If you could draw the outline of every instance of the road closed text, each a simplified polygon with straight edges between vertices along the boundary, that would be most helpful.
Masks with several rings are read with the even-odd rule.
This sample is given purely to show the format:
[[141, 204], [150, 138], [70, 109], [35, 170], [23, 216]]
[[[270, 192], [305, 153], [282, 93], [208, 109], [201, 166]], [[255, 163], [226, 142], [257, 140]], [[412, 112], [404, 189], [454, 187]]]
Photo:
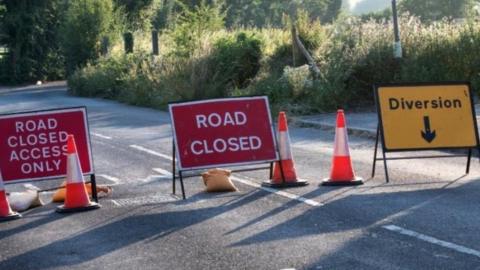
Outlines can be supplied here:
[[[208, 140], [194, 140], [191, 144], [190, 149], [193, 154], [198, 155], [231, 152], [257, 150], [262, 147], [262, 140], [257, 136], [238, 136], [240, 137], [216, 138]], [[242, 126], [247, 124], [248, 119], [245, 113], [241, 112], [226, 112], [221, 114], [217, 113], [213, 113], [208, 115], [200, 114], [195, 116], [197, 129], [208, 128], [214, 128], [232, 126]]]
[[50, 172], [60, 169], [62, 157], [66, 151], [66, 147], [65, 143], [68, 135], [65, 131], [56, 131], [59, 122], [53, 118], [49, 118], [45, 120], [41, 119], [37, 120], [15, 121], [15, 133], [7, 138], [7, 144], [10, 148], [9, 155], [9, 162], [21, 162], [20, 169], [23, 174]]

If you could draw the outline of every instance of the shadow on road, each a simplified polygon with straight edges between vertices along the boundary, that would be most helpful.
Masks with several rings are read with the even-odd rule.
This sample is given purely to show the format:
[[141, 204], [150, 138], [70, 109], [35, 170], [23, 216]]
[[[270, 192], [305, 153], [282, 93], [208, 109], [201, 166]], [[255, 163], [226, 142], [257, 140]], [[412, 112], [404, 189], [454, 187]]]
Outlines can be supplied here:
[[[445, 184], [440, 188], [410, 191], [392, 192], [375, 192], [375, 188], [381, 188], [392, 184], [383, 184], [379, 186], [361, 187], [365, 192], [347, 195], [342, 198], [333, 198], [324, 206], [312, 207], [300, 215], [252, 236], [232, 245], [236, 246], [249, 245], [261, 242], [295, 238], [322, 233], [344, 231], [367, 227], [385, 219], [403, 212], [416, 211], [421, 208], [430, 207], [438, 208], [439, 213], [443, 212], [437, 201], [441, 198], [458, 196], [459, 201], [465, 201], [469, 196], [473, 203], [477, 199], [474, 191], [480, 189], [480, 183], [473, 182], [454, 188], [450, 187], [464, 176], [450, 181], [435, 182]], [[290, 208], [303, 203], [292, 200], [282, 206], [274, 209], [239, 226], [226, 234], [231, 234], [268, 219]], [[480, 212], [480, 205], [476, 204], [470, 209], [462, 209], [461, 205], [457, 206], [464, 212], [457, 212], [458, 215], [463, 215], [480, 223], [480, 216], [472, 217], [470, 211]], [[314, 198], [325, 191], [315, 190], [302, 196], [306, 198]], [[322, 223], [322, 220], [336, 220], [341, 221], [334, 224]], [[319, 224], [319, 226], [310, 226], [310, 224]], [[350, 216], [346, 221], [344, 216]], [[452, 207], [451, 204], [444, 207]], [[404, 186], [409, 184], [400, 184]], [[339, 188], [330, 188], [334, 190]]]
[[[54, 211], [53, 208], [47, 208], [39, 207], [41, 208], [36, 208], [21, 214], [25, 215], [24, 216], [22, 221], [29, 218], [36, 218], [32, 221], [13, 228], [4, 230], [0, 230], [0, 240], [10, 236], [24, 232], [56, 221], [60, 220], [66, 216], [59, 215], [52, 213]], [[39, 215], [42, 218], [38, 218]]]
[[[253, 202], [267, 195], [265, 192], [253, 191], [240, 197], [236, 197], [223, 205], [198, 209], [174, 211], [151, 214], [135, 215], [119, 219], [109, 223], [103, 223], [92, 229], [82, 232], [70, 237], [4, 260], [0, 262], [0, 269], [43, 269], [75, 265], [87, 262], [131, 245], [141, 242], [152, 242], [189, 227], [215, 217], [226, 212]], [[44, 224], [51, 220], [61, 219], [58, 215], [54, 215], [22, 229], [15, 229], [15, 233]]]

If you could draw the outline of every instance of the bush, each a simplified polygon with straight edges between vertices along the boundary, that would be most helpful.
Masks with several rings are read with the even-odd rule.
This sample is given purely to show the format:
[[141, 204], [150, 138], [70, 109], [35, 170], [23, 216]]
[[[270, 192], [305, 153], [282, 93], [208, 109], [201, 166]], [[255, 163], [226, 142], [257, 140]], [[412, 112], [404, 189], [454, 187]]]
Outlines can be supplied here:
[[127, 103], [134, 105], [139, 105], [158, 108], [164, 108], [167, 103], [175, 98], [171, 96], [172, 92], [164, 91], [167, 87], [163, 86], [170, 81], [168, 78], [171, 67], [169, 64], [162, 63], [144, 53], [133, 53], [133, 54], [114, 56], [107, 58], [102, 58], [97, 61], [95, 65], [89, 64], [83, 68], [76, 71], [68, 80], [69, 90], [71, 94], [90, 97], [98, 97], [118, 100]]
[[249, 34], [244, 32], [240, 32], [233, 36], [222, 38], [217, 41], [214, 46], [213, 61], [212, 67], [214, 68], [212, 80], [216, 82], [216, 86], [213, 92], [207, 93], [206, 97], [222, 97], [231, 95], [230, 89], [245, 88], [256, 75], [260, 68], [260, 60], [262, 57], [261, 47], [262, 43], [260, 39], [253, 34]]

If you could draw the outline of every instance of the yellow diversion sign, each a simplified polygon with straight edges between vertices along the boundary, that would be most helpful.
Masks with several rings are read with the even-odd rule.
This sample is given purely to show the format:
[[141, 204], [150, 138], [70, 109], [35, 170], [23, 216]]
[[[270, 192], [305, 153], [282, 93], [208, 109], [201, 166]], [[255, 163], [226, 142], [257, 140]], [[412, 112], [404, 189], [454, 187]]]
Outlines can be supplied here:
[[470, 86], [466, 82], [457, 84], [427, 85], [392, 85], [375, 87], [378, 110], [383, 140], [384, 151], [420, 150], [451, 148], [473, 148], [478, 146], [478, 135], [475, 114]]

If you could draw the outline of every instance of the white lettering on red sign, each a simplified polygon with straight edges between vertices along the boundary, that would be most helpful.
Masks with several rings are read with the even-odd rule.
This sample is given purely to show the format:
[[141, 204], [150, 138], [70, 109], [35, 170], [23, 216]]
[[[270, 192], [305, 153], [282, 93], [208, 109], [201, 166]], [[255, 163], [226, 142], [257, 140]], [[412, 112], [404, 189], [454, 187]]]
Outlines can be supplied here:
[[[41, 146], [48, 144], [61, 143], [66, 143], [68, 134], [64, 131], [57, 132], [53, 131], [58, 127], [57, 119], [49, 118], [48, 119], [35, 121], [31, 120], [15, 122], [15, 128], [16, 134], [8, 137], [7, 141], [8, 145], [12, 148], [9, 161], [23, 161], [20, 167], [23, 174], [50, 172], [60, 169], [61, 158], [67, 150], [67, 145], [64, 144], [62, 148], [58, 145], [52, 146]], [[27, 146], [29, 148], [21, 148]], [[56, 159], [51, 159], [53, 157]]]
[[223, 153], [227, 151], [234, 152], [241, 151], [256, 150], [261, 148], [262, 142], [260, 138], [256, 136], [251, 136], [247, 137], [233, 137], [226, 139], [219, 138], [212, 141], [213, 142], [205, 140], [200, 141], [198, 140], [191, 142], [191, 150], [193, 154], [198, 155], [216, 153]]
[[[66, 150], [67, 133], [63, 131], [52, 131], [58, 127], [58, 123], [56, 119], [51, 118], [44, 120], [40, 119], [36, 121], [31, 120], [15, 122], [15, 128], [16, 134], [8, 137], [7, 142], [8, 146], [12, 149], [9, 156], [9, 161], [23, 161], [20, 166], [22, 174], [38, 173], [58, 171], [60, 168], [61, 159], [65, 154]], [[57, 145], [51, 146], [56, 143], [65, 143], [62, 147]]]
[[217, 113], [213, 113], [208, 115], [199, 114], [201, 115], [196, 115], [196, 119], [197, 127], [200, 128], [205, 127], [203, 128], [226, 126], [236, 126], [245, 125], [247, 121], [247, 116], [242, 112], [234, 112], [233, 115], [229, 112], [225, 112], [225, 114], [221, 115]]

